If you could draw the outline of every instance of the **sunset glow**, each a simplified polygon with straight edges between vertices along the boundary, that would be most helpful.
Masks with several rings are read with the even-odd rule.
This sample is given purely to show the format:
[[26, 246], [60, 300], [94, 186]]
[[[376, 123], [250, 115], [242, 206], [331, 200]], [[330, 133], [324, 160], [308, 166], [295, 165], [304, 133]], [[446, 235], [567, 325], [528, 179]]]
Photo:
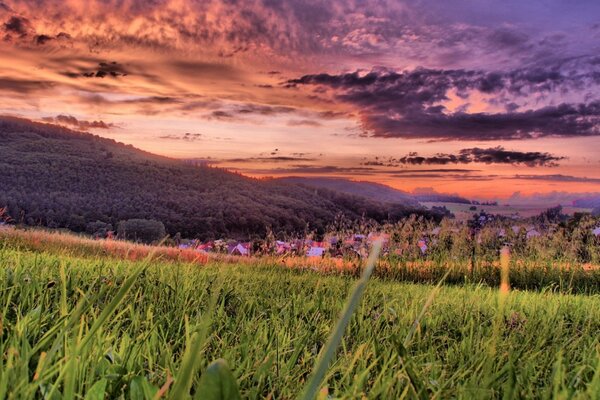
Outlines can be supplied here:
[[481, 198], [510, 197], [515, 191], [524, 194], [554, 192], [600, 193], [600, 2], [479, 2], [302, 0], [203, 1], [165, 0], [16, 1], [2, 0], [0, 4], [0, 114], [54, 123], [106, 137], [155, 153], [176, 158], [197, 159], [253, 177], [310, 176], [336, 176], [383, 183], [408, 191], [423, 188]]

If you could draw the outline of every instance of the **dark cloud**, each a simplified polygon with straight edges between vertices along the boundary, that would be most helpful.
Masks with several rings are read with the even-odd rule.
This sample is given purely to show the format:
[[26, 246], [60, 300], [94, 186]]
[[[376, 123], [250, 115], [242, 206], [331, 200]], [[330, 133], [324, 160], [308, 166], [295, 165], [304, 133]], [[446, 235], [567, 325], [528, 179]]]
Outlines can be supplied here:
[[186, 132], [188, 133], [178, 134], [170, 134], [159, 136], [160, 139], [179, 140], [181, 140], [191, 142], [197, 141], [203, 139], [203, 135], [199, 133], [194, 133]]
[[495, 180], [501, 177], [497, 175], [480, 175], [458, 174], [434, 173], [414, 173], [412, 174], [396, 174], [392, 175], [393, 177], [411, 179], [441, 179], [445, 180], [468, 181], [488, 181]]
[[50, 36], [43, 34], [39, 35], [36, 35], [34, 40], [37, 45], [44, 45], [49, 42], [53, 40], [54, 40], [54, 38]]
[[337, 119], [344, 118], [348, 117], [348, 114], [344, 112], [328, 111], [323, 111], [318, 113], [318, 117], [324, 119]]
[[[4, 38], [5, 41], [18, 43], [21, 45], [27, 45], [31, 43], [39, 46], [48, 44], [52, 41], [57, 40], [61, 42], [72, 39], [68, 33], [62, 32], [56, 35], [43, 34], [38, 34], [30, 20], [21, 16], [12, 16], [3, 24], [3, 28], [6, 34]], [[3, 10], [3, 4], [0, 2], [0, 10]]]
[[[129, 74], [125, 67], [115, 61], [110, 62], [99, 62], [97, 65], [90, 68], [79, 68], [75, 71], [66, 71], [61, 73], [67, 77], [74, 78], [78, 78], [82, 77], [89, 78], [101, 78], [110, 77], [114, 78], [127, 76]], [[66, 35], [68, 34], [60, 33], [59, 35]]]
[[271, 157], [258, 157], [240, 158], [236, 158], [225, 160], [223, 160], [227, 162], [240, 163], [265, 162], [297, 162], [304, 161], [308, 162], [317, 160], [314, 158], [309, 158], [302, 156], [273, 156]]
[[207, 119], [211, 119], [225, 121], [241, 121], [247, 119], [247, 117], [256, 116], [268, 116], [283, 115], [298, 112], [298, 109], [286, 106], [275, 106], [250, 103], [245, 103], [243, 104], [239, 104], [231, 105], [212, 111], [203, 117]]
[[487, 38], [493, 46], [512, 47], [521, 47], [525, 45], [530, 38], [524, 33], [513, 29], [503, 27], [494, 30], [489, 34]]
[[470, 148], [460, 150], [458, 154], [453, 154], [439, 153], [433, 156], [428, 157], [420, 156], [416, 153], [412, 153], [397, 160], [400, 164], [421, 165], [467, 164], [472, 163], [501, 164], [524, 165], [528, 167], [544, 166], [549, 167], [553, 167], [557, 166], [558, 161], [564, 160], [566, 157], [556, 156], [546, 152], [524, 152], [507, 150], [500, 146], [492, 148]]
[[128, 75], [127, 71], [125, 70], [123, 66], [114, 61], [109, 63], [103, 62], [99, 63], [97, 69], [94, 71], [81, 72], [81, 76], [89, 78], [95, 77], [96, 78], [103, 78], [108, 76], [113, 78], [120, 77]]
[[287, 123], [288, 126], [294, 127], [298, 126], [317, 127], [321, 127], [322, 125], [320, 122], [312, 120], [307, 119], [304, 119], [300, 120], [289, 120]]
[[[561, 94], [600, 84], [600, 78], [596, 58], [589, 57], [584, 59], [570, 60], [546, 66], [527, 67], [506, 72], [489, 72], [474, 70], [438, 70], [422, 68], [404, 72], [382, 69], [375, 69], [366, 73], [357, 72], [335, 75], [326, 74], [306, 75], [297, 79], [288, 80], [284, 86], [291, 88], [307, 85], [328, 89], [337, 101], [349, 104], [355, 107], [363, 129], [377, 137], [424, 138], [438, 140], [482, 140], [527, 139], [552, 136], [568, 137], [600, 135], [600, 100], [594, 99], [580, 103], [550, 104], [520, 111], [514, 103], [514, 99], [533, 95], [538, 96], [555, 93]], [[467, 113], [464, 109], [448, 110], [442, 104], [449, 99], [447, 94], [452, 90], [465, 99], [473, 91], [495, 96], [493, 101], [502, 103], [506, 100], [506, 112], [490, 113]]]
[[225, 64], [214, 63], [199, 61], [190, 61], [174, 60], [167, 63], [166, 66], [173, 70], [176, 73], [191, 78], [189, 79], [198, 80], [238, 80], [242, 72], [239, 70], [229, 65]]
[[600, 178], [595, 178], [581, 177], [566, 175], [559, 174], [541, 175], [531, 175], [519, 174], [513, 176], [512, 179], [525, 180], [534, 180], [549, 181], [563, 183], [583, 183], [600, 184]]
[[50, 89], [56, 85], [52, 81], [33, 80], [25, 80], [14, 78], [0, 77], [0, 91], [6, 91], [13, 92], [19, 94], [30, 94], [39, 91]]
[[328, 166], [300, 165], [295, 165], [288, 168], [262, 169], [243, 170], [247, 172], [266, 174], [279, 175], [302, 174], [343, 174], [366, 175], [376, 172], [372, 168], [362, 167], [345, 167], [326, 165]]
[[47, 117], [42, 119], [46, 122], [53, 123], [63, 125], [68, 125], [76, 128], [81, 130], [98, 129], [110, 129], [115, 127], [115, 125], [111, 123], [107, 123], [103, 121], [99, 120], [89, 121], [84, 120], [80, 120], [73, 116], [67, 115], [59, 115], [55, 117]]
[[8, 21], [3, 24], [4, 29], [6, 33], [18, 35], [19, 37], [23, 37], [27, 36], [30, 32], [32, 28], [31, 29], [31, 24], [27, 18], [16, 16], [12, 16]]
[[228, 121], [236, 119], [236, 116], [232, 113], [227, 111], [219, 110], [215, 110], [206, 116], [207, 119], [223, 120]]
[[452, 169], [415, 169], [397, 170], [392, 172], [397, 175], [410, 174], [425, 173], [423, 174], [430, 173], [465, 173], [478, 172], [481, 170], [473, 169], [466, 169], [458, 168]]

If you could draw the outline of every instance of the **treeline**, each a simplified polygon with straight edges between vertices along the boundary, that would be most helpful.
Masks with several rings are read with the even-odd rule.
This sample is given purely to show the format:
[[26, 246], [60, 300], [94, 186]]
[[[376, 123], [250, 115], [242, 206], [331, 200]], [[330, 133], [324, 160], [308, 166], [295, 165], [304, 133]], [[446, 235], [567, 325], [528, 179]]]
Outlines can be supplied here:
[[27, 225], [69, 229], [78, 232], [90, 231], [100, 227], [117, 229], [119, 222], [132, 219], [156, 220], [163, 223], [168, 234], [204, 240], [223, 237], [246, 238], [264, 235], [268, 226], [275, 232], [300, 233], [307, 231], [323, 232], [329, 223], [340, 213], [355, 219], [363, 217], [379, 222], [397, 220], [412, 213], [435, 218], [440, 216], [425, 210], [397, 205], [385, 205], [360, 197], [343, 194], [325, 189], [314, 190], [283, 182], [255, 180], [220, 169], [190, 165], [177, 160], [157, 156], [111, 140], [47, 124], [34, 123], [27, 120], [2, 117], [0, 123], [0, 208], [6, 207], [6, 213], [14, 222]]
[[430, 193], [425, 194], [416, 194], [412, 196], [420, 202], [433, 202], [450, 203], [471, 204], [471, 201], [465, 198], [459, 196], [446, 194]]

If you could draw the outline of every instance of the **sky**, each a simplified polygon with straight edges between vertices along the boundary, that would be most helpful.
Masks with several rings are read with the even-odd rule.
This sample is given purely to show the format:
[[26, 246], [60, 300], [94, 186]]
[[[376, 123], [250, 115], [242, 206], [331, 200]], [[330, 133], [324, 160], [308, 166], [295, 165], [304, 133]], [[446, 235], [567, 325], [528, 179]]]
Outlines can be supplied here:
[[600, 192], [600, 1], [526, 1], [338, 0], [87, 0], [0, 0], [0, 114], [24, 117], [83, 130], [170, 157], [201, 160], [254, 177], [307, 176], [331, 176], [383, 183], [407, 191], [436, 191], [482, 198], [508, 197], [515, 193]]

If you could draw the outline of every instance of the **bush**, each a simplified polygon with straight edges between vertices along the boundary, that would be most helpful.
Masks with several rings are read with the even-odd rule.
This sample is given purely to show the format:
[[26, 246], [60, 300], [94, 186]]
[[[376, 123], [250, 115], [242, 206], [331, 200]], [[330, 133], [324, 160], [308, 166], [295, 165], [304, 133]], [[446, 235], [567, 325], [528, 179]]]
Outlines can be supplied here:
[[130, 220], [120, 221], [118, 225], [118, 233], [119, 237], [130, 240], [146, 243], [151, 243], [163, 239], [166, 235], [166, 231], [162, 222], [154, 220], [140, 219], [128, 219]]
[[111, 224], [101, 221], [97, 220], [96, 222], [90, 222], [86, 224], [86, 232], [91, 235], [95, 237], [105, 238], [108, 234], [108, 232], [114, 230]]

